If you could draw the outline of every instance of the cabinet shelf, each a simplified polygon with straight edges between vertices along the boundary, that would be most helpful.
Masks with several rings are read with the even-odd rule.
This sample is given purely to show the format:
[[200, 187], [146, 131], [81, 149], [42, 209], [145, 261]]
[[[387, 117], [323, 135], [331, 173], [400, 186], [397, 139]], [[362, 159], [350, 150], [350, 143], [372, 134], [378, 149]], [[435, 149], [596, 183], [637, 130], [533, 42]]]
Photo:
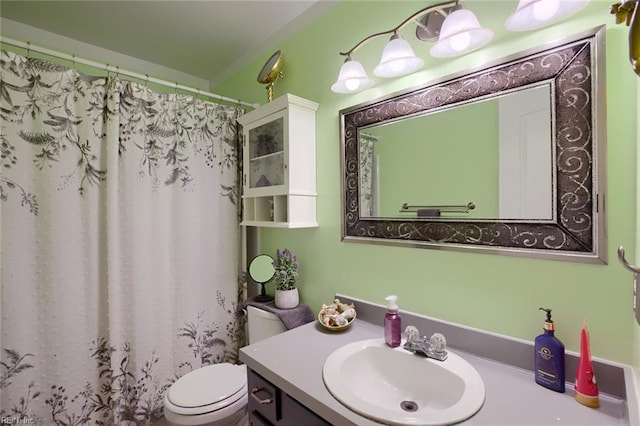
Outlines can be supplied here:
[[316, 197], [313, 195], [267, 195], [263, 196], [243, 196], [243, 220], [241, 225], [250, 226], [276, 227], [285, 228], [317, 227], [318, 225], [315, 219]]
[[268, 159], [268, 158], [284, 154], [284, 151], [279, 151], [255, 157], [254, 157], [249, 160], [252, 162], [259, 161], [264, 159]]

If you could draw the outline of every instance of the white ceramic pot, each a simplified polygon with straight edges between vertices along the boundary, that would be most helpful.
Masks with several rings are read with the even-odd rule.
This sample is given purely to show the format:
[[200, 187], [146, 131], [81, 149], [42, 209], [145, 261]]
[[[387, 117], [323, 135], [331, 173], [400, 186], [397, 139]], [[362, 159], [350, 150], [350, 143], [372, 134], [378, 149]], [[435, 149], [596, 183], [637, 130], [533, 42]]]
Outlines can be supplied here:
[[298, 288], [288, 290], [275, 290], [275, 306], [280, 309], [288, 309], [295, 308], [299, 303], [299, 297]]

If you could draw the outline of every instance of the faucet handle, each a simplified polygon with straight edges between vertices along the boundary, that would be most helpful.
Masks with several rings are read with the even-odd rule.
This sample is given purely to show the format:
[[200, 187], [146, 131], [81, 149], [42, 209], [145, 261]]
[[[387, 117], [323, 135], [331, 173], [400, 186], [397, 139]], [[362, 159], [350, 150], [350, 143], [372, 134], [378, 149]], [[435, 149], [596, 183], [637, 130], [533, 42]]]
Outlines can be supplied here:
[[434, 333], [429, 340], [432, 351], [437, 354], [442, 354], [446, 353], [446, 340], [443, 334], [439, 333]]
[[419, 333], [418, 329], [414, 326], [410, 325], [405, 328], [404, 333], [406, 340], [407, 343], [412, 343], [417, 342], [419, 337]]

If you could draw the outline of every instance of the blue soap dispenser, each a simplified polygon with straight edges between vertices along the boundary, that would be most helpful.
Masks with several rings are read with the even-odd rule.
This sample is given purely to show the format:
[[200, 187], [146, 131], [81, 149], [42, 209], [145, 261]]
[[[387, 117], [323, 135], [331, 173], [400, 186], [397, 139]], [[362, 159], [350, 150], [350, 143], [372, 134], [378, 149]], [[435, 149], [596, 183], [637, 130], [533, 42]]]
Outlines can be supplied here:
[[535, 381], [540, 385], [557, 392], [565, 393], [565, 364], [564, 360], [565, 350], [564, 344], [554, 336], [555, 326], [551, 318], [551, 314], [552, 310], [547, 308], [538, 308], [546, 312], [546, 319], [543, 327], [544, 333], [536, 337], [535, 342]]

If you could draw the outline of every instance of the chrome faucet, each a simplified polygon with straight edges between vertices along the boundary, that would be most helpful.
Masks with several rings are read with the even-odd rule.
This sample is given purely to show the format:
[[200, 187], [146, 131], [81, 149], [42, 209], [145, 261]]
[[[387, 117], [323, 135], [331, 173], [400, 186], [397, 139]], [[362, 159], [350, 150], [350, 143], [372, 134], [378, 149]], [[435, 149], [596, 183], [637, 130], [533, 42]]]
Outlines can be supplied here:
[[420, 340], [418, 329], [412, 325], [405, 328], [404, 335], [405, 333], [406, 341], [403, 348], [415, 354], [419, 354], [436, 360], [443, 361], [447, 359], [448, 354], [446, 350], [446, 341], [445, 336], [439, 333], [435, 333], [429, 338], [423, 336]]

